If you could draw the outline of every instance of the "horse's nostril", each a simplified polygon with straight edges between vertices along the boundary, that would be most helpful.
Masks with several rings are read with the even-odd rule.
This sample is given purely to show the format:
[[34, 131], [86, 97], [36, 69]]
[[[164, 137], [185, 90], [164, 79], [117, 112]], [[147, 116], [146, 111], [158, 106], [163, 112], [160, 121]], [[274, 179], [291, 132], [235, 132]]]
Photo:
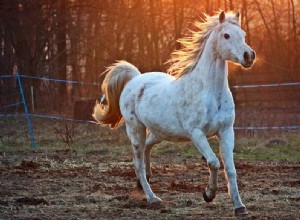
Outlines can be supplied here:
[[255, 59], [256, 55], [254, 51], [252, 51], [252, 55], [253, 61]]
[[245, 61], [249, 61], [249, 59], [250, 57], [248, 52], [244, 52], [244, 59]]

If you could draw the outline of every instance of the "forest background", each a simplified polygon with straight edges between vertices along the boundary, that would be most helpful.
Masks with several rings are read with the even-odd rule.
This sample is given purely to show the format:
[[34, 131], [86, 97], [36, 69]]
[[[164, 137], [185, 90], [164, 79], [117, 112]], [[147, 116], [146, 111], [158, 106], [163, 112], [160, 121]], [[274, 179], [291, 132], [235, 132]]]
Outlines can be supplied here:
[[[4, 75], [17, 73], [32, 76], [101, 83], [100, 73], [109, 65], [117, 60], [126, 60], [137, 66], [142, 72], [153, 71], [161, 71], [165, 72], [168, 66], [164, 63], [170, 58], [171, 51], [182, 47], [176, 40], [187, 35], [194, 27], [193, 23], [204, 18], [204, 13], [213, 15], [220, 9], [227, 11], [241, 11], [241, 26], [247, 32], [246, 41], [256, 51], [257, 60], [252, 70], [246, 70], [238, 66], [230, 64], [229, 78], [230, 86], [250, 84], [261, 84], [295, 82], [300, 82], [300, 12], [299, 1], [293, 0], [192, 0], [88, 0], [84, 1], [76, 0], [0, 0], [0, 74]], [[81, 86], [30, 79], [23, 80], [25, 94], [28, 100], [34, 99], [35, 111], [41, 111], [45, 108], [54, 112], [73, 109], [75, 100], [97, 99], [100, 94], [100, 86]], [[232, 89], [237, 105], [261, 104], [267, 102], [274, 106], [299, 106], [299, 86], [289, 87], [263, 88], [237, 91]], [[1, 89], [0, 104], [3, 106], [13, 102], [19, 97], [6, 95], [16, 92], [18, 86], [15, 80], [0, 79]], [[30, 94], [30, 87], [34, 88], [34, 95]], [[29, 107], [32, 102], [28, 101]]]

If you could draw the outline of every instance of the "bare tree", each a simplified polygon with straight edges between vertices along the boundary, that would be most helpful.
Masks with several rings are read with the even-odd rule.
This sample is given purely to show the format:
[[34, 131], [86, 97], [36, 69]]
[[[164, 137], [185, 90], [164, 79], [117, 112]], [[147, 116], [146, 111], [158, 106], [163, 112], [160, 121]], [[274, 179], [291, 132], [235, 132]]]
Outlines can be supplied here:
[[[135, 64], [143, 71], [159, 70], [164, 71], [164, 65], [173, 49], [180, 49], [180, 44], [176, 43], [177, 39], [188, 33], [188, 29], [193, 29], [193, 23], [196, 19], [203, 18], [203, 13], [213, 14], [220, 9], [236, 11], [241, 6], [242, 18], [242, 26], [247, 33], [246, 40], [256, 51], [260, 59], [254, 67], [250, 74], [242, 74], [243, 70], [239, 68], [232, 68], [234, 73], [230, 76], [235, 83], [282, 81], [295, 81], [300, 80], [298, 72], [300, 68], [300, 52], [294, 48], [299, 48], [299, 21], [296, 16], [298, 12], [295, 1], [291, 0], [274, 1], [242, 0], [235, 1], [231, 0], [207, 0], [203, 1], [185, 0], [134, 0], [126, 1], [104, 0], [63, 0], [55, 1], [51, 0], [35, 1], [11, 0], [1, 0], [0, 5], [0, 52], [0, 61], [1, 73], [11, 74], [16, 70], [23, 74], [35, 76], [44, 76], [63, 79], [70, 79], [89, 82], [95, 82], [99, 80], [99, 73], [103, 71], [107, 65], [119, 59], [125, 59]], [[57, 98], [53, 99], [53, 105], [58, 110], [65, 108], [66, 99], [70, 105], [76, 99], [97, 97], [99, 92], [96, 87], [85, 87], [67, 86], [63, 84], [41, 84], [36, 80], [24, 80], [26, 95], [29, 99], [28, 87], [32, 86], [39, 91], [37, 103], [41, 106], [50, 103], [44, 94], [55, 94]], [[60, 103], [55, 99], [60, 99]]]

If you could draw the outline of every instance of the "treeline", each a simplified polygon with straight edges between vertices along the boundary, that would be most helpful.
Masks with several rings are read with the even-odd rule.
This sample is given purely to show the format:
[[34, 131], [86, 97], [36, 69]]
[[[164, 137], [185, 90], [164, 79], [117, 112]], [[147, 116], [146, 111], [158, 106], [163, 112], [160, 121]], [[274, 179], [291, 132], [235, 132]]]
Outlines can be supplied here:
[[[142, 71], [166, 71], [165, 63], [174, 49], [179, 49], [181, 44], [175, 43], [177, 39], [187, 34], [189, 29], [193, 29], [193, 21], [203, 18], [203, 12], [211, 15], [220, 9], [227, 10], [240, 10], [242, 15], [242, 26], [247, 34], [246, 40], [257, 53], [258, 59], [254, 68], [245, 75], [244, 70], [231, 65], [230, 79], [232, 83], [241, 84], [256, 82], [273, 82], [300, 81], [300, 9], [299, 4], [292, 0], [270, 0], [266, 1], [248, 0], [104, 0], [0, 0], [0, 74], [13, 74], [17, 72], [28, 75], [93, 82], [99, 82], [99, 75], [105, 67], [116, 60], [125, 59], [137, 66]], [[72, 103], [75, 99], [86, 98], [95, 98], [99, 92], [99, 88], [67, 86], [65, 83], [54, 86], [47, 84], [41, 85], [41, 81], [35, 80], [25, 80], [25, 88], [33, 87], [41, 93], [35, 97], [42, 106], [46, 103], [41, 94], [46, 90], [58, 98], [52, 104], [55, 109], [59, 110], [63, 103]], [[0, 78], [2, 86], [5, 83]]]

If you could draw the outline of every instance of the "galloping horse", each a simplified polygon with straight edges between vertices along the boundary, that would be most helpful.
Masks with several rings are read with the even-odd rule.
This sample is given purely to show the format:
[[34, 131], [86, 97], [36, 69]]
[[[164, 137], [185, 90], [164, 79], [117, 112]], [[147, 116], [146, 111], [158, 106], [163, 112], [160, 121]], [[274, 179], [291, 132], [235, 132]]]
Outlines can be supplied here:
[[151, 175], [150, 158], [150, 153], [152, 146], [164, 140], [171, 141], [192, 141], [200, 152], [206, 159], [210, 173], [209, 182], [202, 195], [206, 202], [210, 202], [215, 198], [217, 190], [217, 173], [220, 167], [220, 163], [206, 138], [213, 137], [219, 138], [221, 157], [224, 164], [229, 194], [234, 206], [236, 215], [243, 215], [248, 213], [240, 197], [237, 184], [237, 177], [233, 158], [234, 140], [234, 131], [233, 126], [235, 115], [235, 108], [232, 95], [229, 89], [227, 76], [228, 72], [227, 61], [232, 61], [248, 68], [254, 64], [255, 53], [245, 42], [245, 33], [240, 26], [240, 14], [231, 12], [226, 14], [223, 11], [214, 16], [207, 16], [204, 22], [196, 24], [200, 31], [192, 32], [191, 36], [178, 40], [182, 45], [182, 49], [174, 52], [170, 60], [172, 64], [168, 71], [169, 74], [157, 72], [141, 74], [135, 66], [125, 61], [120, 61], [107, 68], [106, 75], [102, 85], [102, 91], [104, 95], [101, 102], [96, 103], [93, 116], [102, 125], [107, 125], [115, 129], [125, 122], [127, 133], [133, 148], [135, 169], [140, 185], [144, 191], [148, 202], [153, 203], [160, 203], [161, 199], [154, 194], [148, 182]]

